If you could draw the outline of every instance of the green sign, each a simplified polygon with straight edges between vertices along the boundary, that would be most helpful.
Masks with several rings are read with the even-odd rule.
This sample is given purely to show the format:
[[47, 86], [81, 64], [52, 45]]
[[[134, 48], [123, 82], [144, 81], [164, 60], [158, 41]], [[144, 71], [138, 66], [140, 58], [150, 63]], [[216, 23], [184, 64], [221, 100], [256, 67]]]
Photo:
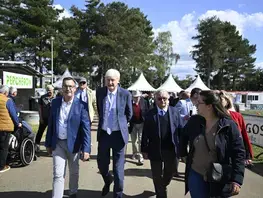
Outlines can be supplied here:
[[3, 72], [3, 84], [9, 86], [11, 86], [22, 89], [32, 89], [33, 87], [33, 77], [28, 75], [24, 75], [15, 73], [7, 72]]

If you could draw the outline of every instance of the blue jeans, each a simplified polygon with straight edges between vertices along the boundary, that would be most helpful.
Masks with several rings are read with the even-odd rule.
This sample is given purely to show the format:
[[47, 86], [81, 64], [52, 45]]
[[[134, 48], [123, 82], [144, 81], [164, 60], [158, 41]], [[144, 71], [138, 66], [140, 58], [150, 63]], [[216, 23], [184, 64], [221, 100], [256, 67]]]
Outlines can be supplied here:
[[192, 169], [190, 169], [188, 179], [188, 185], [191, 197], [192, 198], [209, 198], [209, 185], [208, 183], [204, 181], [203, 176], [198, 173]]

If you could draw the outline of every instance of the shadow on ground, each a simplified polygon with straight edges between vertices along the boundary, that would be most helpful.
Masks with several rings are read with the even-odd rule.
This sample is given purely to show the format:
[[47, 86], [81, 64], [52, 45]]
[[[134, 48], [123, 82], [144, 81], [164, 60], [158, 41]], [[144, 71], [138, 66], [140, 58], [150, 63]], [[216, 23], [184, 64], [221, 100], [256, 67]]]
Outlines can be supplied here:
[[263, 176], [263, 162], [261, 163], [254, 163], [252, 167], [248, 168], [249, 170], [261, 176]]
[[[50, 190], [46, 192], [22, 191], [8, 192], [0, 192], [0, 197], [3, 198], [16, 198], [20, 197], [23, 198], [50, 198], [52, 195], [52, 191]], [[101, 197], [101, 193], [100, 191], [86, 190], [79, 190], [78, 193], [78, 198], [88, 198], [86, 197], [95, 198], [99, 198]], [[140, 194], [136, 195], [126, 195], [124, 194], [123, 198], [145, 198], [150, 197], [154, 195], [154, 193], [149, 191], [145, 191]], [[108, 197], [113, 197], [113, 195], [111, 191], [107, 196]], [[64, 198], [69, 197], [67, 196], [68, 192], [66, 190], [65, 193]]]

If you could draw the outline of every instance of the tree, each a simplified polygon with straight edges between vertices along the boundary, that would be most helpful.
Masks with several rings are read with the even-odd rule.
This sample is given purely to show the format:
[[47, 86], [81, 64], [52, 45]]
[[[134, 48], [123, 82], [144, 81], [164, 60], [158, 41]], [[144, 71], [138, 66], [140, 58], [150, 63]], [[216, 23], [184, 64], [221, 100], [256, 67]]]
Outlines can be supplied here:
[[213, 73], [219, 69], [223, 63], [222, 55], [225, 47], [224, 38], [224, 34], [222, 30], [222, 23], [217, 17], [213, 17], [203, 20], [201, 20], [197, 27], [198, 34], [191, 38], [198, 41], [198, 43], [192, 47], [195, 49], [192, 52], [192, 58], [196, 61], [197, 65], [196, 66], [196, 70], [204, 80], [207, 80], [208, 87], [210, 87], [210, 81], [213, 76]]
[[248, 39], [243, 39], [237, 30], [235, 26], [228, 22], [221, 22], [217, 17], [213, 17], [200, 21], [197, 27], [198, 33], [193, 39], [197, 40], [198, 44], [193, 46], [192, 57], [197, 63], [196, 70], [200, 75], [204, 79], [206, 79], [208, 83], [208, 87], [210, 87], [210, 82], [212, 78], [213, 88], [216, 89], [234, 89], [238, 88], [240, 83], [244, 77], [250, 75], [254, 70], [254, 63], [256, 59], [252, 56], [256, 50], [256, 45], [250, 45]]
[[83, 12], [73, 6], [72, 10], [74, 15], [78, 18], [81, 28], [79, 44], [80, 52], [83, 56], [79, 60], [81, 66], [87, 70], [94, 73], [101, 86], [103, 83], [103, 76], [107, 69], [112, 68], [120, 69], [122, 86], [127, 87], [140, 72], [148, 69], [150, 65], [150, 58], [153, 53], [154, 48], [152, 27], [150, 22], [140, 10], [136, 8], [129, 9], [124, 3], [114, 2], [106, 5], [97, 0], [86, 1], [86, 10]]
[[22, 8], [21, 9], [20, 3], [21, 5], [21, 0], [0, 0], [0, 59], [6, 60], [10, 60], [15, 61], [17, 58], [17, 53], [18, 53], [22, 52], [23, 48], [21, 47], [20, 38], [21, 36], [20, 27], [19, 27], [21, 23], [20, 16]]
[[168, 73], [170, 73], [171, 68], [174, 63], [175, 65], [180, 58], [180, 55], [176, 53], [175, 54], [173, 50], [172, 35], [170, 31], [165, 31], [167, 32], [159, 32], [157, 37], [155, 41], [156, 47], [156, 54], [160, 57], [160, 61], [163, 62], [163, 66]]
[[[43, 67], [49, 67], [51, 54], [50, 49], [50, 40], [51, 36], [56, 37], [56, 28], [58, 17], [62, 10], [55, 10], [53, 7], [53, 0], [23, 0], [24, 8], [21, 14], [21, 27], [22, 35], [21, 42], [25, 50], [23, 54], [24, 60], [31, 64], [43, 74]], [[40, 80], [40, 85], [42, 88], [42, 80]]]

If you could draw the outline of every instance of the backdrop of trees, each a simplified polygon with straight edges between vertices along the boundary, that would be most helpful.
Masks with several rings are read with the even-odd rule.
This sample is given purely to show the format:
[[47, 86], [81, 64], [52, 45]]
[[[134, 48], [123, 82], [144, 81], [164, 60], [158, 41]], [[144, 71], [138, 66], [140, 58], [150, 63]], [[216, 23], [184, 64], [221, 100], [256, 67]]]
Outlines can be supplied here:
[[[41, 72], [45, 69], [51, 70], [51, 43], [50, 38], [54, 36], [54, 74], [61, 74], [67, 67], [71, 71], [76, 71], [89, 78], [91, 83], [91, 87], [94, 88], [103, 84], [103, 75], [108, 68], [117, 68], [121, 73], [121, 83], [123, 87], [127, 87], [136, 80], [139, 74], [143, 72], [147, 79], [154, 87], [158, 87], [165, 81], [167, 76], [180, 57], [173, 49], [172, 36], [170, 32], [160, 32], [155, 37], [152, 25], [145, 14], [138, 8], [129, 8], [125, 3], [117, 2], [105, 4], [97, 0], [85, 0], [85, 9], [80, 9], [73, 5], [70, 10], [73, 17], [59, 19], [60, 14], [64, 11], [53, 8], [53, 0], [0, 0], [0, 60], [22, 60]], [[195, 70], [210, 87], [215, 89], [256, 90], [261, 90], [263, 86], [263, 69], [256, 69], [254, 64], [256, 59], [254, 55], [257, 46], [250, 44], [248, 40], [242, 37], [233, 24], [220, 21], [216, 16], [201, 21], [197, 26], [197, 35], [192, 38], [198, 41], [190, 55], [197, 63]], [[175, 81], [183, 88], [187, 88], [195, 78], [188, 75], [185, 80], [179, 80], [175, 74]]]

